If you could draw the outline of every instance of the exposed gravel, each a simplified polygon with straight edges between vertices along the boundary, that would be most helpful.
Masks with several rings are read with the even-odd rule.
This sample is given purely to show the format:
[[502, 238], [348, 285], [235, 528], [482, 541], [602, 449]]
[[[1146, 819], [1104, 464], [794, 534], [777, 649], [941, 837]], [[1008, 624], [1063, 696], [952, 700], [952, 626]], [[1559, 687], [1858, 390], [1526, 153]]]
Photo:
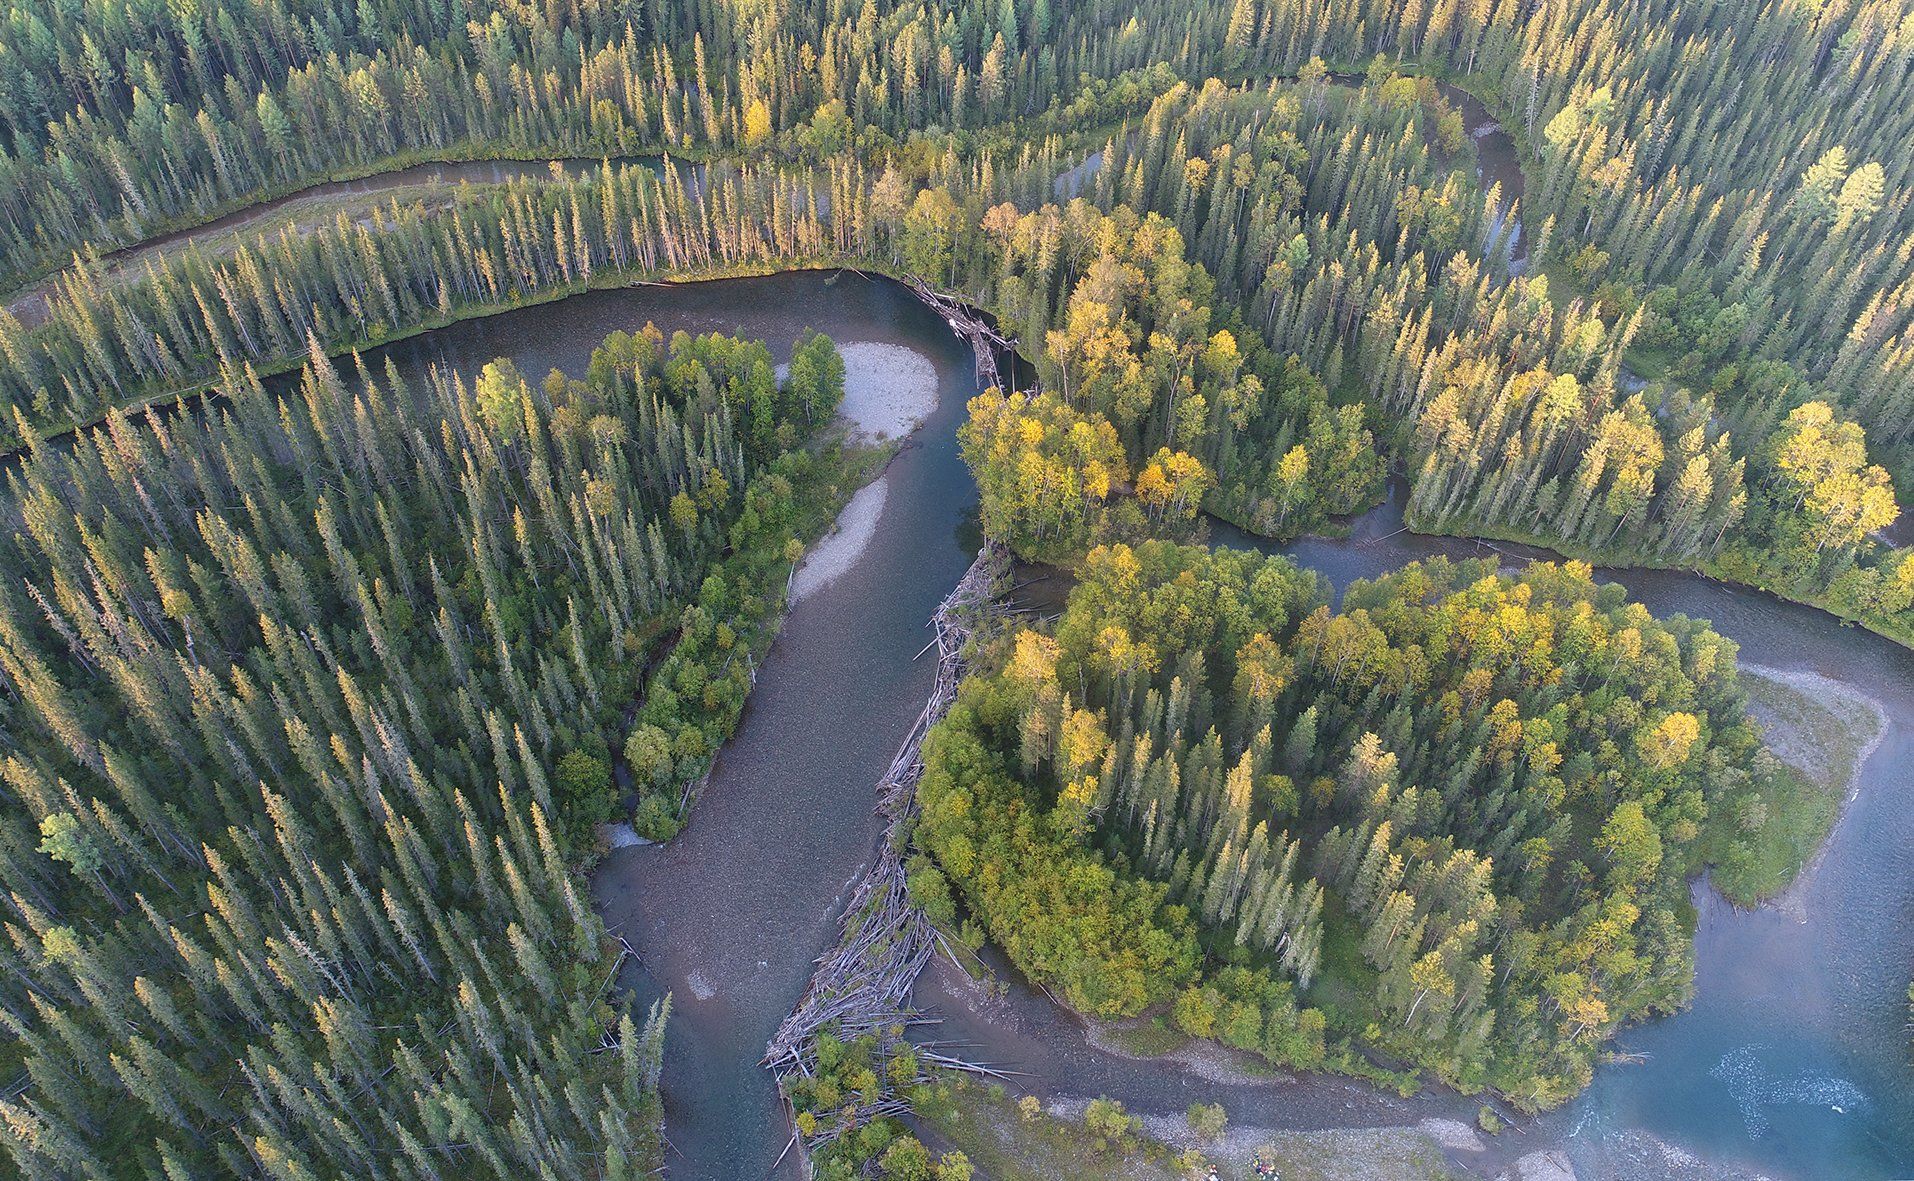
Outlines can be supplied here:
[[1487, 1146], [1479, 1132], [1468, 1124], [1458, 1120], [1442, 1118], [1427, 1118], [1419, 1122], [1417, 1127], [1449, 1151], [1482, 1152]]
[[1518, 1159], [1511, 1170], [1501, 1175], [1511, 1181], [1577, 1181], [1577, 1175], [1565, 1154], [1555, 1149], [1531, 1153]]
[[853, 568], [872, 540], [887, 498], [887, 479], [881, 477], [856, 492], [838, 516], [834, 531], [812, 547], [800, 563], [792, 579], [789, 598], [793, 605], [829, 585]]
[[[1889, 716], [1882, 702], [1853, 685], [1804, 670], [1786, 669], [1742, 662], [1741, 672], [1773, 681], [1810, 699], [1827, 712], [1818, 723], [1768, 708], [1755, 696], [1751, 696], [1750, 711], [1764, 731], [1764, 742], [1775, 757], [1794, 766], [1823, 787], [1841, 794], [1841, 812], [1834, 822], [1837, 829], [1847, 819], [1848, 807], [1859, 791], [1862, 768], [1886, 736]], [[1798, 871], [1789, 887], [1766, 904], [1803, 922], [1806, 918], [1805, 892], [1835, 840], [1832, 829], [1812, 858]]]
[[[861, 435], [872, 440], [898, 439], [914, 431], [937, 406], [937, 376], [934, 364], [921, 353], [901, 345], [851, 340], [836, 345], [845, 365], [845, 384], [839, 413]], [[775, 371], [781, 383], [788, 378], [789, 366], [780, 364]]]
[[1776, 682], [1812, 700], [1828, 712], [1848, 733], [1822, 734], [1818, 728], [1765, 707], [1758, 699], [1751, 702], [1751, 712], [1763, 727], [1765, 743], [1776, 757], [1793, 765], [1824, 786], [1840, 790], [1847, 800], [1858, 790], [1859, 770], [1883, 739], [1887, 726], [1886, 708], [1878, 700], [1850, 684], [1804, 670], [1785, 669], [1743, 662], [1741, 672]]

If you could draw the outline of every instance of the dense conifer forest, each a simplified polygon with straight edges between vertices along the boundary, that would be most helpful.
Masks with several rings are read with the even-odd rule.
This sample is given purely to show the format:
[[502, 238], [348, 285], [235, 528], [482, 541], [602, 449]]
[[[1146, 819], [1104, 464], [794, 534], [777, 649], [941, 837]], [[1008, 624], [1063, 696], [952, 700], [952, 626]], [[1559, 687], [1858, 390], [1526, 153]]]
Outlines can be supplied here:
[[506, 362], [409, 386], [394, 373], [345, 376], [317, 352], [291, 391], [235, 388], [201, 415], [135, 423], [116, 413], [68, 450], [38, 450], [11, 474], [7, 568], [29, 572], [0, 601], [9, 819], [0, 849], [11, 902], [3, 1014], [30, 1097], [7, 1104], [14, 1164], [24, 1176], [443, 1176], [447, 1143], [462, 1144], [460, 1169], [498, 1176], [638, 1176], [654, 1166], [663, 1006], [636, 1018], [605, 1003], [621, 955], [573, 873], [616, 808], [608, 747], [639, 700], [635, 746], [652, 828], [670, 829], [682, 796], [734, 725], [781, 598], [790, 540], [836, 460], [799, 444], [835, 407], [842, 370], [827, 339], [803, 341], [809, 379], [777, 386], [765, 346], [716, 336], [665, 341], [651, 330], [607, 339], [584, 376], [529, 384]]
[[[1887, 0], [1507, 4], [1478, 0], [361, 0], [10, 0], [0, 24], [0, 739], [0, 1015], [7, 1167], [28, 1177], [639, 1176], [658, 1166], [664, 1009], [634, 1013], [611, 985], [625, 951], [591, 912], [581, 876], [606, 820], [669, 840], [738, 717], [782, 613], [788, 572], [870, 459], [829, 429], [845, 373], [831, 340], [805, 336], [781, 382], [764, 343], [627, 326], [578, 374], [360, 372], [351, 353], [466, 319], [635, 283], [843, 266], [918, 282], [988, 316], [1035, 378], [977, 393], [959, 434], [989, 538], [1078, 582], [1058, 620], [992, 632], [950, 719], [931, 736], [911, 886], [933, 917], [1092, 1015], [1168, 1012], [1176, 1027], [1293, 1066], [1434, 1077], [1543, 1109], [1575, 1094], [1617, 1026], [1680, 1006], [1691, 988], [1688, 877], [1711, 865], [1731, 888], [1762, 854], [1777, 790], [1724, 639], [1699, 622], [1650, 617], [1585, 564], [1686, 569], [1816, 606], [1914, 645], [1914, 554], [1896, 528], [1914, 461], [1914, 16]], [[1395, 486], [1411, 530], [1530, 543], [1564, 559], [1513, 570], [1432, 561], [1332, 595], [1300, 567], [1200, 546], [1215, 520], [1272, 540], [1338, 532]], [[967, 1176], [882, 1120], [818, 1156], [826, 1175]], [[433, 161], [552, 161], [513, 180], [354, 196], [312, 189]], [[834, 1042], [825, 1094], [882, 1089], [888, 1066], [859, 1041]], [[194, 232], [246, 209], [262, 215], [234, 233]]]

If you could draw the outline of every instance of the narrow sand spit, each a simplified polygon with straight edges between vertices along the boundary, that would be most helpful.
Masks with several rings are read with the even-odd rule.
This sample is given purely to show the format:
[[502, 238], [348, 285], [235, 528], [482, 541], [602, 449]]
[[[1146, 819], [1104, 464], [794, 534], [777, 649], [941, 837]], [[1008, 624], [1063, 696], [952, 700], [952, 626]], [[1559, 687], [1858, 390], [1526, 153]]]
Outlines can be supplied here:
[[[1809, 698], [1843, 722], [1857, 714], [1874, 718], [1873, 730], [1862, 738], [1847, 771], [1846, 782], [1824, 784], [1841, 793], [1841, 810], [1815, 854], [1803, 865], [1787, 888], [1764, 904], [1805, 922], [1804, 894], [1849, 814], [1848, 806], [1859, 792], [1862, 769], [1883, 740], [1888, 728], [1888, 714], [1880, 701], [1852, 685], [1813, 672], [1773, 667], [1743, 662], [1740, 671], [1776, 682]], [[1796, 767], [1817, 781], [1824, 781], [1826, 752], [1798, 727], [1786, 725], [1785, 720], [1757, 716], [1766, 733], [1763, 739], [1776, 757]]]
[[[914, 431], [937, 406], [937, 377], [934, 365], [923, 355], [903, 346], [873, 342], [849, 342], [838, 346], [846, 368], [844, 395], [839, 411], [858, 435], [874, 442], [902, 437]], [[887, 481], [882, 476], [856, 492], [837, 518], [833, 532], [811, 549], [797, 569], [790, 587], [790, 602], [794, 604], [825, 587], [853, 568], [872, 540], [887, 498]], [[779, 366], [778, 377], [781, 382], [788, 376], [788, 366]]]
[[[1853, 685], [1815, 673], [1742, 662], [1739, 670], [1780, 684], [1805, 696], [1844, 723], [1855, 714], [1873, 716], [1874, 730], [1862, 739], [1850, 765], [1846, 784], [1826, 784], [1841, 791], [1845, 800], [1852, 800], [1858, 789], [1860, 770], [1884, 738], [1888, 723], [1885, 707], [1876, 699]], [[1792, 765], [1818, 781], [1825, 781], [1827, 754], [1800, 727], [1787, 724], [1786, 720], [1767, 717], [1756, 711], [1765, 732], [1764, 741], [1776, 757]]]
[[856, 492], [838, 516], [834, 531], [819, 542], [804, 556], [791, 581], [789, 601], [794, 604], [832, 583], [852, 568], [870, 543], [887, 500], [887, 477], [881, 477]]

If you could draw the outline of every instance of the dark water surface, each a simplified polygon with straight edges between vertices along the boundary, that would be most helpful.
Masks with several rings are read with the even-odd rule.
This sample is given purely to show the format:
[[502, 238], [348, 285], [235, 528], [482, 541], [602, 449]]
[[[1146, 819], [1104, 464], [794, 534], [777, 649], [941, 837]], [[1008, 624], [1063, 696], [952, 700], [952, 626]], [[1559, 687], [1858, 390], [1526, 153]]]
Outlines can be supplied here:
[[[644, 958], [639, 995], [674, 994], [664, 1081], [673, 1178], [763, 1178], [788, 1134], [767, 1073], [755, 1064], [833, 933], [844, 890], [873, 848], [872, 789], [928, 691], [931, 665], [911, 659], [928, 637], [923, 623], [969, 561], [975, 493], [952, 438], [974, 384], [970, 353], [901, 287], [844, 273], [832, 283], [821, 273], [594, 293], [444, 329], [390, 348], [405, 367], [444, 361], [468, 370], [507, 354], [533, 379], [553, 366], [580, 373], [593, 344], [612, 329], [725, 330], [766, 339], [780, 356], [807, 325], [838, 338], [906, 345], [933, 361], [941, 406], [888, 471], [888, 500], [869, 551], [847, 574], [795, 607], [764, 665], [743, 721], [683, 834], [669, 844], [614, 852], [593, 879], [601, 912]], [[1700, 615], [1740, 642], [1745, 660], [1838, 678], [1881, 700], [1891, 724], [1823, 864], [1800, 894], [1802, 920], [1771, 910], [1737, 912], [1701, 888], [1696, 1002], [1687, 1012], [1622, 1033], [1618, 1047], [1645, 1056], [1641, 1065], [1606, 1067], [1575, 1104], [1493, 1144], [1490, 1163], [1561, 1142], [1586, 1177], [1694, 1176], [1680, 1161], [1625, 1152], [1651, 1135], [1723, 1167], [1747, 1167], [1781, 1178], [1869, 1180], [1914, 1175], [1914, 1072], [1909, 1069], [1903, 993], [1914, 962], [1914, 775], [1914, 654], [1813, 610], [1687, 575], [1659, 572], [1610, 573], [1655, 612]], [[1257, 1084], [1214, 1084], [1173, 1063], [1132, 1061], [1090, 1047], [1079, 1021], [1019, 984], [1002, 999], [985, 998], [942, 963], [919, 985], [919, 1003], [947, 1020], [935, 1037], [972, 1042], [972, 1056], [1022, 1069], [1030, 1090], [1120, 1097], [1137, 1110], [1180, 1113], [1193, 1099], [1221, 1099], [1236, 1124], [1327, 1128], [1402, 1123], [1430, 1115], [1470, 1118], [1478, 1101], [1437, 1091], [1407, 1101], [1345, 1079], [1313, 1077]], [[1302, 541], [1279, 549], [1339, 587], [1436, 553], [1460, 557], [1495, 552], [1472, 542], [1421, 537], [1402, 530], [1399, 500], [1356, 521], [1348, 539]], [[1219, 544], [1277, 548], [1219, 526]]]
[[[1512, 137], [1474, 94], [1450, 83], [1439, 82], [1438, 89], [1463, 117], [1465, 129], [1475, 145], [1477, 177], [1485, 191], [1492, 186], [1499, 186], [1499, 204], [1503, 218], [1525, 195], [1525, 179], [1516, 145]], [[1510, 274], [1519, 274], [1526, 268], [1527, 252], [1519, 212], [1517, 221], [1509, 230], [1508, 254]]]
[[[757, 1065], [771, 1034], [799, 996], [814, 959], [834, 938], [846, 888], [875, 848], [874, 788], [929, 692], [935, 661], [911, 659], [928, 638], [926, 621], [975, 552], [959, 538], [977, 495], [957, 452], [954, 430], [975, 387], [971, 351], [901, 286], [846, 273], [808, 272], [753, 279], [587, 293], [558, 303], [459, 324], [392, 347], [403, 367], [446, 362], [470, 372], [494, 356], [507, 355], [534, 381], [553, 366], [580, 375], [593, 347], [609, 332], [655, 322], [662, 331], [724, 331], [765, 340], [782, 362], [795, 336], [810, 326], [844, 343], [867, 341], [906, 346], [928, 358], [937, 371], [939, 408], [887, 470], [887, 500], [868, 551], [850, 572], [796, 604], [764, 663], [737, 736], [728, 744], [684, 831], [670, 844], [615, 850], [593, 876], [594, 893], [608, 925], [638, 949], [643, 968], [625, 981], [644, 999], [672, 993], [664, 1083], [672, 1178], [759, 1178], [767, 1175], [789, 1132], [768, 1072]], [[795, 1176], [795, 1154], [784, 1161], [783, 1175]]]

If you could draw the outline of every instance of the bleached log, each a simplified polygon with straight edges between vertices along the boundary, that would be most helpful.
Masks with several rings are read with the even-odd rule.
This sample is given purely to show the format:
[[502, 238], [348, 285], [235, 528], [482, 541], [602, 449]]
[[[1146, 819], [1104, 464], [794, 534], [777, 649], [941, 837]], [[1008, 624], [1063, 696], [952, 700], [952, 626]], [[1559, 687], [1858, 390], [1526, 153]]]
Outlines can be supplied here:
[[[769, 1042], [764, 1059], [783, 1091], [794, 1076], [812, 1077], [818, 1036], [828, 1028], [849, 1039], [876, 1033], [892, 1051], [907, 1027], [927, 1023], [910, 1004], [910, 991], [943, 939], [921, 909], [911, 901], [899, 848], [902, 832], [917, 813], [916, 785], [924, 769], [920, 749], [926, 733], [947, 713], [963, 677], [963, 652], [976, 624], [991, 611], [998, 579], [1008, 566], [1008, 553], [994, 544], [985, 547], [931, 619], [939, 661], [930, 697], [876, 787], [876, 811], [890, 820], [880, 847], [847, 904], [838, 942], [816, 959], [816, 970], [796, 1006]], [[876, 1102], [855, 1106], [848, 1114], [819, 1126], [806, 1147], [815, 1148], [870, 1120], [904, 1113], [909, 1105], [888, 1086]], [[948, 1055], [932, 1054], [934, 1064], [1002, 1076], [993, 1068], [970, 1065]]]

